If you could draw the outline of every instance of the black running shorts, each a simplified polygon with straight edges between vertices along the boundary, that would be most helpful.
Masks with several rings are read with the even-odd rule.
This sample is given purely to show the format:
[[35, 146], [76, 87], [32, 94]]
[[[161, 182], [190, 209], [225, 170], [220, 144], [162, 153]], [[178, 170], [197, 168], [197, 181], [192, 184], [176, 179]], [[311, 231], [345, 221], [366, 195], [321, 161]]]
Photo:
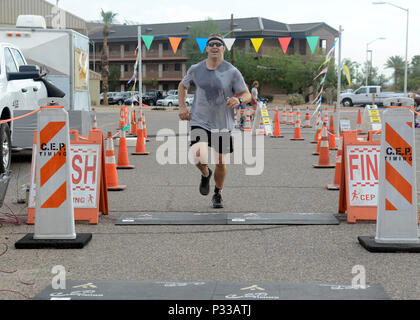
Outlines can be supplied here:
[[233, 153], [233, 140], [231, 134], [232, 133], [228, 131], [216, 132], [211, 132], [200, 127], [196, 126], [191, 126], [191, 146], [199, 142], [207, 142], [209, 147], [211, 147], [220, 154], [226, 154]]

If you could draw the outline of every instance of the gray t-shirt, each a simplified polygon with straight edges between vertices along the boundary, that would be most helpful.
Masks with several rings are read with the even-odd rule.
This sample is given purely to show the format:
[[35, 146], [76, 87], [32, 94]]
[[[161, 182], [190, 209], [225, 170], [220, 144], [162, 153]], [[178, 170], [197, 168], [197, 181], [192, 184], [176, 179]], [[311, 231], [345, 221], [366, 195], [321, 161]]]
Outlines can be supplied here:
[[196, 91], [193, 103], [191, 109], [190, 126], [198, 126], [210, 131], [216, 129], [220, 130], [225, 129], [232, 130], [234, 125], [234, 109], [227, 107], [226, 103], [228, 99], [248, 89], [239, 70], [229, 63], [224, 61], [214, 70], [208, 70], [205, 60], [201, 62], [191, 66], [182, 82], [185, 87], [189, 88], [192, 81], [195, 85]]

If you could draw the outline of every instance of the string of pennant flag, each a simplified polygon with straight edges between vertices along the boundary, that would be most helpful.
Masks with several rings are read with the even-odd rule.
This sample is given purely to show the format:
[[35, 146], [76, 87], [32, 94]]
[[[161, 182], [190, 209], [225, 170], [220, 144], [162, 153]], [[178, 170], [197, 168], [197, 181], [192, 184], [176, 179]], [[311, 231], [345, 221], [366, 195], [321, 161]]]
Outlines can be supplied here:
[[[230, 51], [235, 41], [238, 40], [250, 39], [256, 52], [258, 52], [262, 44], [265, 39], [278, 39], [280, 45], [284, 53], [286, 53], [290, 44], [292, 37], [266, 37], [264, 38], [225, 38], [223, 39], [226, 45], [226, 48]], [[178, 37], [168, 37], [170, 44], [175, 55], [177, 51], [181, 40], [186, 39], [192, 39], [192, 38]], [[318, 41], [321, 36], [306, 36], [301, 38], [306, 38], [306, 39], [313, 54], [317, 46]], [[152, 44], [155, 39], [155, 36], [143, 35], [142, 38], [147, 50], [149, 50]], [[195, 39], [200, 49], [201, 53], [203, 53], [205, 49], [208, 38], [194, 38]]]

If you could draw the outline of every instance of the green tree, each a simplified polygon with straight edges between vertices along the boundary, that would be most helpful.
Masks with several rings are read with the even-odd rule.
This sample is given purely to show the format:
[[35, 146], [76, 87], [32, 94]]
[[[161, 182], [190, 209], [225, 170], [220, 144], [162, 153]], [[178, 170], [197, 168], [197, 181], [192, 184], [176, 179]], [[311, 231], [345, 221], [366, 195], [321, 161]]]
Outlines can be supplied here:
[[[186, 55], [188, 59], [186, 64], [188, 69], [192, 65], [204, 60], [207, 58], [207, 54], [205, 50], [202, 54], [195, 38], [206, 38], [212, 34], [219, 34], [219, 27], [218, 23], [214, 21], [209, 17], [208, 20], [192, 23], [189, 32], [188, 38], [185, 42], [184, 46]], [[225, 60], [228, 60], [230, 56], [228, 50], [225, 50], [225, 54], [224, 56]]]
[[364, 86], [366, 83], [366, 77], [367, 69], [369, 70], [368, 79], [368, 85], [372, 85], [385, 86], [389, 79], [384, 75], [380, 73], [379, 72], [378, 67], [374, 67], [369, 65], [366, 61], [363, 65], [362, 67], [360, 64], [358, 70], [357, 68], [356, 79], [356, 87]]
[[110, 26], [114, 21], [114, 20], [117, 15], [118, 14], [111, 11], [106, 12], [101, 8], [101, 14], [103, 25], [104, 23], [103, 30], [103, 34], [104, 38], [102, 55], [101, 59], [102, 69], [102, 90], [104, 94], [104, 104], [107, 105], [108, 103], [108, 93], [109, 89], [108, 78], [110, 74], [108, 56], [108, 37], [110, 33]]
[[393, 74], [394, 80], [394, 88], [396, 91], [399, 87], [400, 81], [404, 74], [405, 64], [405, 60], [400, 56], [392, 56], [387, 59], [385, 66], [385, 68], [394, 70]]
[[109, 75], [109, 90], [112, 91], [116, 91], [116, 88], [120, 85], [121, 73], [121, 68], [117, 66], [112, 66], [108, 69], [110, 70]]
[[413, 91], [420, 91], [420, 55], [417, 55], [412, 58], [412, 60], [410, 64], [408, 82], [407, 87], [408, 85], [408, 90]]

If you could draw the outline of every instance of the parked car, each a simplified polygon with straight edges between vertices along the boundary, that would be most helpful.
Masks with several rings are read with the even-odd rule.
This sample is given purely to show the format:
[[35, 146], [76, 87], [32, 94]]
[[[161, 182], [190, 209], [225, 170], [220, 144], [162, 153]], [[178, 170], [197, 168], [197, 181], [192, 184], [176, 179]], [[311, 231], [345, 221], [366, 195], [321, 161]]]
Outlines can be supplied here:
[[195, 95], [193, 94], [187, 94], [186, 101], [186, 106], [191, 106], [193, 104], [194, 98]]
[[157, 106], [170, 106], [168, 107], [174, 106], [178, 106], [179, 104], [178, 96], [174, 95], [169, 95], [171, 96], [168, 96], [163, 99], [159, 99], [157, 102]]
[[168, 90], [166, 94], [167, 96], [174, 95], [178, 95], [178, 90], [170, 90], [169, 91]]
[[123, 105], [125, 100], [129, 98], [130, 98], [131, 94], [130, 92], [116, 92], [112, 97], [112, 101], [109, 101], [109, 104], [114, 104]]
[[125, 100], [124, 101], [124, 105], [125, 105], [129, 106], [133, 104], [135, 105], [139, 105], [138, 100], [139, 102], [139, 95], [137, 94], [135, 94], [133, 100], [133, 96], [131, 96]]
[[[108, 98], [108, 104], [112, 104], [113, 102], [113, 96], [118, 92], [108, 92], [107, 96]], [[103, 104], [104, 94], [105, 93], [101, 93], [100, 96], [100, 104]]]
[[162, 92], [157, 90], [152, 90], [148, 92], [147, 91], [144, 95], [143, 93], [143, 103], [151, 106], [156, 104], [158, 100], [163, 98]]
[[375, 105], [382, 106], [385, 99], [391, 98], [395, 98], [412, 97], [409, 95], [405, 95], [404, 93], [388, 92], [383, 92], [381, 86], [363, 86], [351, 93], [340, 93], [340, 100], [343, 106], [364, 105], [371, 104], [373, 99], [373, 94], [375, 97]]

